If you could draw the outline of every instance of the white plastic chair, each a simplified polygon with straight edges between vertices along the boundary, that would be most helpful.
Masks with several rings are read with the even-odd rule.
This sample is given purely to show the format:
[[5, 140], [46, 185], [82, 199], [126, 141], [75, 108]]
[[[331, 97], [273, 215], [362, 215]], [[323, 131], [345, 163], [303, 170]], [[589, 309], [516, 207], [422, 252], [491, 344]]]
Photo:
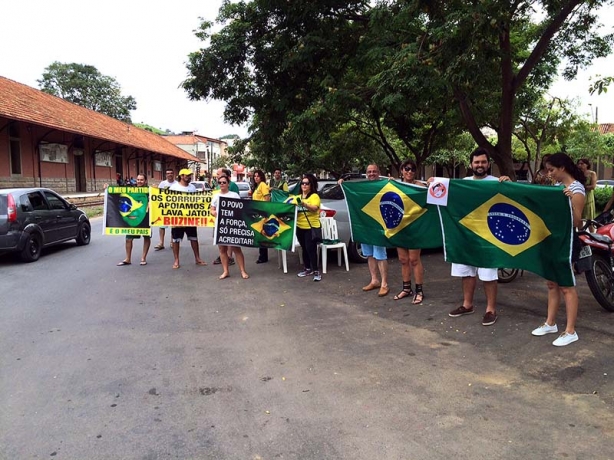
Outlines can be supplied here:
[[[278, 268], [283, 268], [284, 273], [287, 273], [287, 250], [278, 250]], [[298, 252], [299, 258], [299, 263], [303, 265], [302, 251], [302, 247], [301, 249], [300, 245], [295, 235], [294, 242], [294, 248], [295, 248], [293, 252]]]
[[345, 262], [346, 271], [349, 271], [349, 265], [347, 247], [346, 243], [341, 241], [334, 243], [326, 243], [326, 241], [336, 241], [339, 239], [336, 219], [332, 217], [321, 217], [320, 221], [322, 229], [322, 236], [323, 242], [318, 246], [321, 250], [322, 269], [322, 273], [327, 273], [327, 255], [328, 249], [337, 249], [337, 254], [338, 266], [341, 267], [341, 256], [342, 250]]

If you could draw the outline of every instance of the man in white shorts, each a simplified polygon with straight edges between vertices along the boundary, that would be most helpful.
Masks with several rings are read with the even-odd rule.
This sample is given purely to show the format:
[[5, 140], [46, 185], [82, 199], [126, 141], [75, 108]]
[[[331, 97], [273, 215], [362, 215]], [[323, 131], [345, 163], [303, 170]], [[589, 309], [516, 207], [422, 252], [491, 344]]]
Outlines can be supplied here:
[[[497, 318], [496, 310], [497, 282], [498, 277], [496, 268], [482, 268], [461, 264], [452, 263], [451, 276], [462, 277], [463, 297], [463, 304], [459, 307], [449, 313], [449, 317], [458, 317], [474, 313], [474, 306], [473, 302], [475, 290], [477, 285], [477, 280], [476, 276], [483, 282], [484, 290], [487, 302], [486, 312], [482, 321], [482, 325], [487, 326], [494, 324]], [[470, 154], [470, 164], [473, 172], [473, 176], [464, 177], [467, 180], [489, 180], [510, 181], [509, 177], [505, 176], [498, 178], [487, 173], [490, 166], [490, 158], [488, 152], [482, 148], [478, 148]]]

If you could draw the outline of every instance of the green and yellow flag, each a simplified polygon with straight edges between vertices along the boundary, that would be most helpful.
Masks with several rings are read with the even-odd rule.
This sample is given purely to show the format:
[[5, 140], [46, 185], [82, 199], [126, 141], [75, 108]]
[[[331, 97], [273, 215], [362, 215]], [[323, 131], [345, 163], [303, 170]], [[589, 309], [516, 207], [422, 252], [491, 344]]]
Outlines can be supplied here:
[[426, 204], [426, 189], [392, 180], [378, 180], [374, 181], [346, 181], [341, 184], [346, 197], [352, 233], [353, 241], [388, 247], [417, 248], [433, 248], [442, 246], [442, 237], [440, 229], [439, 218], [436, 207]]
[[513, 268], [526, 269], [563, 286], [573, 286], [574, 280], [570, 264], [572, 224], [569, 200], [562, 192], [562, 187], [547, 187], [507, 182], [490, 181], [450, 180], [448, 205], [439, 207], [440, 211], [446, 261], [488, 268]]

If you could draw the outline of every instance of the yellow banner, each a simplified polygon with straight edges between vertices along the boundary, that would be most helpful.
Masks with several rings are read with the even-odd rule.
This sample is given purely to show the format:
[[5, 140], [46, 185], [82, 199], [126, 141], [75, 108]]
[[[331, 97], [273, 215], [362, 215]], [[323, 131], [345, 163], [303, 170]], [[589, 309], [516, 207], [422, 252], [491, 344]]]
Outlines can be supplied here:
[[220, 191], [207, 191], [191, 193], [175, 191], [167, 189], [160, 189], [156, 187], [150, 187], [150, 226], [159, 226], [184, 227], [188, 226], [205, 227], [215, 227], [215, 218], [211, 216], [210, 209], [213, 193], [217, 193]]

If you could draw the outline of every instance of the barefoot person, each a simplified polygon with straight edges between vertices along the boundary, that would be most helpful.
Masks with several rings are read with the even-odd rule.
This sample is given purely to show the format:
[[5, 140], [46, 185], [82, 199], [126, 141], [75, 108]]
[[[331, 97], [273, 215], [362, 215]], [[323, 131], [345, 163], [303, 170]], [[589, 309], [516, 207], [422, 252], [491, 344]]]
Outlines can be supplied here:
[[[217, 218], [217, 210], [219, 206], [219, 201], [220, 197], [235, 198], [240, 200], [240, 195], [237, 193], [229, 190], [229, 186], [230, 180], [228, 176], [223, 175], [223, 176], [218, 177], [218, 184], [221, 191], [213, 197], [210, 208], [211, 215]], [[224, 279], [230, 276], [229, 269], [229, 257], [228, 255], [230, 246], [226, 245], [218, 245], [221, 263], [223, 268], [223, 272], [218, 279]], [[245, 279], [250, 278], [245, 269], [245, 259], [241, 247], [234, 247], [233, 245], [234, 254], [240, 270], [242, 278]]]
[[[148, 207], [148, 195], [144, 194], [139, 199], [139, 195], [132, 195], [133, 199], [131, 204], [131, 208], [125, 213], [124, 219], [131, 225], [139, 225], [143, 220], [147, 213]], [[133, 247], [133, 243], [135, 239], [140, 239], [140, 236], [130, 235], [126, 235], [125, 242], [125, 249], [126, 257], [116, 266], [124, 266], [131, 265], [131, 259]], [[140, 263], [141, 267], [147, 265], [147, 256], [151, 242], [151, 236], [143, 236], [143, 248]], [[136, 187], [147, 187], [147, 181], [145, 175], [138, 173], [136, 181]], [[105, 184], [105, 189], [107, 188], [108, 184]]]

